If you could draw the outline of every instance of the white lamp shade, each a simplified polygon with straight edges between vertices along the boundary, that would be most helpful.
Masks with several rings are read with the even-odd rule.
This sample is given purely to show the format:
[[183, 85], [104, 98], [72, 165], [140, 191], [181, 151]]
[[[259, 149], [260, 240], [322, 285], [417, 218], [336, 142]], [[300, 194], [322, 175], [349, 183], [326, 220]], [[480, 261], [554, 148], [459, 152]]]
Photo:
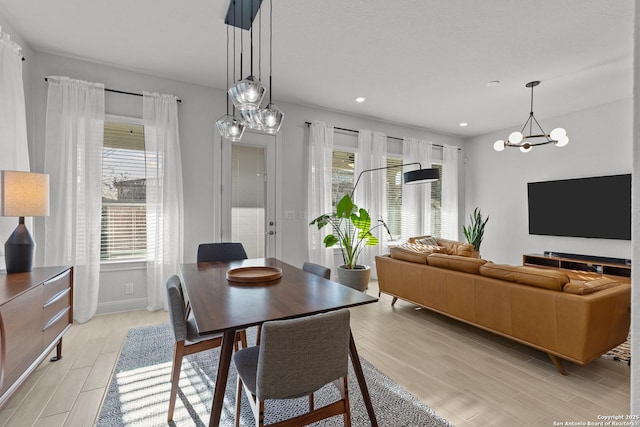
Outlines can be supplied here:
[[566, 136], [566, 130], [562, 128], [556, 128], [552, 130], [550, 134], [551, 139], [556, 140], [554, 141], [559, 141], [562, 137]]
[[505, 148], [505, 142], [502, 140], [497, 140], [494, 144], [493, 146], [494, 150], [499, 152], [504, 150]]
[[49, 175], [45, 174], [15, 171], [0, 171], [0, 216], [14, 217], [37, 216], [49, 216]]
[[565, 135], [563, 136], [562, 136], [557, 139], [556, 146], [561, 147], [563, 147], [567, 145], [569, 141], [569, 138]]
[[517, 132], [517, 131], [511, 133], [508, 138], [508, 141], [514, 144], [517, 144], [521, 142], [523, 138], [523, 136], [521, 132]]
[[524, 146], [524, 145], [520, 147], [520, 151], [524, 153], [529, 153], [527, 152], [531, 151], [532, 147], [530, 146]]

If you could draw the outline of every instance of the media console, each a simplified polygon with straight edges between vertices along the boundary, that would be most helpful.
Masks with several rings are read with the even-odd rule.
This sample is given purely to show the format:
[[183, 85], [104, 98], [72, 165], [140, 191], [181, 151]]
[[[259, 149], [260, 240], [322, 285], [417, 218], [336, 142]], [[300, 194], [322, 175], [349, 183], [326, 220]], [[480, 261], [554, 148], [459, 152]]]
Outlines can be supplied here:
[[608, 277], [623, 283], [631, 283], [631, 265], [630, 260], [624, 259], [555, 252], [546, 252], [543, 254], [527, 254], [523, 255], [523, 265], [545, 268], [550, 268], [563, 270], [570, 278], [580, 280], [591, 280], [603, 277]]

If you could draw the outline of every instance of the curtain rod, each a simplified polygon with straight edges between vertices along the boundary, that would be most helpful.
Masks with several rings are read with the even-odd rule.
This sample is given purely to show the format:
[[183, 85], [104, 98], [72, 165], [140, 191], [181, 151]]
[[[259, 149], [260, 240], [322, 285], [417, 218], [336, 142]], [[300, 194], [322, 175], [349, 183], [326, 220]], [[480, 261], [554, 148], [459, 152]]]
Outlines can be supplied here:
[[[358, 132], [360, 131], [351, 129], [339, 127], [334, 126], [333, 128], [337, 130], [354, 133], [360, 133]], [[386, 136], [387, 139], [392, 139], [400, 141], [404, 141], [404, 138], [397, 137], [391, 136]], [[443, 148], [444, 146], [440, 144], [432, 144], [433, 146]], [[309, 122], [305, 121], [305, 123], [308, 127], [312, 124]], [[461, 148], [457, 147], [457, 151], [461, 151]]]
[[[143, 94], [131, 92], [117, 90], [113, 89], [105, 88], [104, 90], [109, 92], [123, 94], [137, 96], [143, 97]], [[178, 97], [177, 102], [179, 103], [183, 102]], [[48, 81], [48, 79], [46, 76], [43, 80]]]

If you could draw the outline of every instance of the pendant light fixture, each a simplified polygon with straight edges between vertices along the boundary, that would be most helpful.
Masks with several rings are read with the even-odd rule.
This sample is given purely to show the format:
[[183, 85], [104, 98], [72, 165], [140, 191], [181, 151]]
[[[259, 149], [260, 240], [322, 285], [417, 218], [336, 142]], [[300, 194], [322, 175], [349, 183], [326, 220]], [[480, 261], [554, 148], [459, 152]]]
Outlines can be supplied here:
[[[241, 111], [250, 110], [258, 110], [266, 93], [265, 87], [253, 75], [253, 40], [251, 40], [251, 66], [250, 75], [244, 79], [239, 81], [228, 90], [228, 94], [236, 108]], [[240, 75], [242, 75], [243, 55], [244, 46], [242, 34], [241, 32], [240, 71]], [[241, 0], [241, 19], [244, 20], [244, 1]], [[254, 2], [250, 2], [252, 8]], [[254, 15], [252, 10], [250, 16]]]
[[269, 102], [265, 108], [260, 111], [260, 121], [262, 124], [265, 132], [269, 134], [274, 134], [278, 132], [282, 124], [284, 116], [283, 112], [272, 102], [273, 85], [272, 84], [272, 73], [273, 69], [272, 64], [272, 45], [273, 35], [272, 12], [273, 0], [270, 0], [270, 23], [269, 27], [270, 31], [269, 50], [270, 55], [269, 56], [270, 65], [269, 86], [270, 91], [269, 96]]
[[[258, 51], [259, 75], [257, 79], [253, 74], [253, 61], [254, 57], [253, 44], [253, 21], [259, 11], [263, 0], [231, 0], [225, 21], [227, 25], [227, 114], [219, 119], [216, 123], [222, 136], [234, 142], [239, 141], [246, 128], [256, 131], [272, 134], [277, 133], [282, 125], [284, 114], [272, 101], [272, 47], [273, 43], [272, 16], [273, 5], [270, 3], [269, 29], [270, 33], [269, 48], [269, 66], [270, 70], [269, 83], [270, 94], [269, 101], [265, 107], [260, 107], [266, 93], [266, 88], [261, 84], [262, 30], [261, 11], [260, 18], [259, 47]], [[251, 30], [251, 46], [250, 75], [229, 88], [229, 38], [228, 29], [229, 25], [234, 27], [233, 56], [233, 75], [235, 79], [236, 55], [236, 36], [235, 29], [239, 28], [241, 32], [240, 45], [240, 70], [239, 77], [243, 76], [243, 62], [244, 40], [242, 30]], [[228, 114], [228, 101], [230, 97], [234, 107], [233, 115]], [[236, 108], [240, 114], [238, 118], [235, 114]], [[240, 17], [235, 16], [238, 9]]]
[[[531, 89], [531, 99], [530, 114], [521, 131], [512, 132], [506, 140], [499, 140], [495, 142], [493, 147], [497, 151], [502, 151], [507, 147], [514, 147], [518, 148], [524, 153], [531, 151], [532, 147], [554, 143], [557, 147], [562, 147], [568, 144], [569, 139], [564, 128], [555, 128], [548, 134], [544, 131], [534, 115], [533, 108], [533, 88], [541, 83], [538, 81], [531, 81], [524, 86]], [[539, 134], [534, 134], [533, 127], [534, 122], [536, 124]], [[525, 132], [528, 126], [528, 136]]]

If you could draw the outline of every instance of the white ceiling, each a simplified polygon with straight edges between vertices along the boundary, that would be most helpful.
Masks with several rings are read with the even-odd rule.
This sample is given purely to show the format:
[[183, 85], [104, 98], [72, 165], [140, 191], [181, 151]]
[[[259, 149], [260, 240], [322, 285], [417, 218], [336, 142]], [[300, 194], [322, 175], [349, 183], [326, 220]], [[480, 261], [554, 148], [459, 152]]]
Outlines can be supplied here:
[[[530, 91], [523, 85], [532, 80], [543, 81], [534, 91], [534, 112], [544, 128], [544, 119], [632, 96], [634, 0], [273, 0], [273, 68], [274, 100], [310, 105], [468, 137], [523, 124], [528, 117]], [[34, 49], [219, 88], [225, 88], [225, 16], [229, 0], [0, 0], [0, 12]], [[268, 0], [262, 5], [265, 28], [263, 47], [267, 45]], [[264, 51], [262, 67], [262, 80], [268, 82], [268, 51]], [[363, 104], [354, 103], [355, 96], [366, 96]], [[499, 86], [486, 86], [490, 80], [500, 80]], [[470, 123], [465, 129], [457, 125], [462, 121]], [[244, 75], [248, 72], [246, 47]], [[253, 39], [257, 51], [257, 33]]]

